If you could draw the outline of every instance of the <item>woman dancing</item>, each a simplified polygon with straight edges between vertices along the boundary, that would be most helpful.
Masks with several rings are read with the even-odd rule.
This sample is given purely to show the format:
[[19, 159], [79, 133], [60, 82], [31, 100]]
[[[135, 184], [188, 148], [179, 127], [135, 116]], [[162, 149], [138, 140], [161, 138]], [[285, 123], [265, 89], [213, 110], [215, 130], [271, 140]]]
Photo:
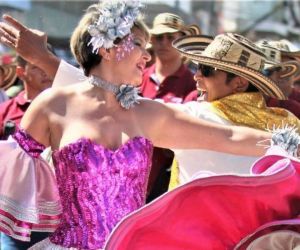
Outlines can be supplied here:
[[[11, 236], [23, 240], [29, 240], [31, 230], [54, 231], [50, 237], [31, 248], [34, 249], [98, 249], [103, 247], [108, 236], [116, 224], [126, 215], [144, 205], [153, 145], [168, 148], [203, 148], [237, 154], [261, 156], [266, 150], [256, 146], [257, 142], [272, 137], [269, 133], [241, 127], [231, 127], [213, 124], [193, 118], [151, 100], [138, 99], [136, 87], [141, 83], [143, 70], [150, 57], [145, 47], [149, 36], [144, 25], [138, 18], [140, 3], [136, 1], [106, 1], [103, 3], [90, 6], [72, 35], [71, 46], [74, 55], [88, 77], [86, 81], [66, 87], [56, 88], [45, 91], [32, 102], [21, 123], [21, 128], [9, 141], [1, 142], [0, 187], [0, 229]], [[38, 155], [47, 146], [52, 147], [55, 176], [49, 167]]]

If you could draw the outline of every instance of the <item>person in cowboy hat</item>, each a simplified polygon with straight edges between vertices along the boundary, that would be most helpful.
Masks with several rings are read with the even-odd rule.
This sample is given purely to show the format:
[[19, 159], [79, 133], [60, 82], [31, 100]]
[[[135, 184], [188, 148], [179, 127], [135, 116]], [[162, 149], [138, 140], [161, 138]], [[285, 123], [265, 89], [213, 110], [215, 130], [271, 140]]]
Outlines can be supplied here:
[[192, 74], [186, 66], [184, 65], [182, 57], [172, 46], [172, 42], [176, 39], [184, 35], [189, 28], [184, 22], [180, 16], [170, 13], [161, 13], [156, 16], [153, 21], [153, 26], [150, 30], [151, 36], [151, 43], [155, 58], [155, 63], [150, 67], [145, 70], [141, 87], [141, 92], [142, 96], [153, 99], [161, 99], [165, 102], [170, 102], [181, 103], [187, 94], [196, 88], [195, 82]]
[[[265, 68], [263, 73], [274, 81], [282, 91], [288, 98], [287, 100], [279, 100], [275, 98], [265, 96], [267, 106], [272, 107], [278, 107], [286, 109], [291, 112], [299, 118], [300, 118], [300, 92], [294, 89], [294, 80], [299, 77], [300, 71], [300, 66], [299, 62], [294, 59], [290, 57], [282, 56], [282, 52], [278, 48], [273, 47], [267, 40], [261, 40], [256, 43], [264, 52], [269, 62], [265, 64]], [[291, 60], [286, 60], [289, 58]], [[284, 58], [284, 61], [281, 60]]]
[[[292, 126], [296, 126], [300, 132], [300, 122], [293, 114], [286, 110], [278, 108], [267, 108], [265, 101], [264, 96], [269, 96], [280, 99], [285, 99], [285, 96], [275, 82], [263, 74], [264, 65], [267, 59], [264, 53], [253, 43], [240, 35], [228, 33], [219, 35], [214, 38], [206, 36], [188, 36], [177, 39], [173, 44], [176, 49], [185, 56], [198, 64], [198, 70], [195, 75], [195, 79], [199, 90], [202, 94], [201, 99], [196, 102], [189, 102], [182, 105], [172, 105], [195, 117], [227, 125], [241, 125], [263, 130], [281, 126], [285, 124]], [[197, 177], [209, 175], [213, 172], [219, 174], [229, 173], [248, 174], [251, 166], [256, 158], [243, 156], [235, 156], [207, 150], [174, 150], [175, 154], [175, 159], [172, 166], [170, 186], [171, 189], [188, 181]]]
[[[283, 39], [278, 41], [270, 40], [266, 41], [268, 47], [269, 46], [275, 48], [281, 52], [281, 60], [282, 62], [291, 61], [296, 61], [300, 63], [300, 49], [298, 48], [293, 44], [289, 41], [285, 39]], [[299, 74], [294, 77], [293, 81], [293, 85], [291, 91], [288, 96], [289, 98], [290, 99], [295, 101], [300, 102], [300, 74]]]
[[14, 84], [17, 78], [16, 73], [16, 66], [14, 62], [9, 61], [9, 63], [5, 63], [5, 61], [2, 55], [1, 59], [0, 68], [0, 103], [1, 103], [9, 99], [8, 95], [4, 92], [8, 89]]

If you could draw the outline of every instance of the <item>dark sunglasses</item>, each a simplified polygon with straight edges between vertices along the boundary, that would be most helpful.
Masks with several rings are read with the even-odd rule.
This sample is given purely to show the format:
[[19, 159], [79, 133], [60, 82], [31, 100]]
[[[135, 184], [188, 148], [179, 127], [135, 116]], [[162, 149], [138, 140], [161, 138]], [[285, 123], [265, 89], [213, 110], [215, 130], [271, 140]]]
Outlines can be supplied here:
[[207, 77], [208, 77], [212, 76], [217, 69], [213, 67], [205, 65], [199, 63], [198, 66], [198, 70], [201, 72], [202, 76]]

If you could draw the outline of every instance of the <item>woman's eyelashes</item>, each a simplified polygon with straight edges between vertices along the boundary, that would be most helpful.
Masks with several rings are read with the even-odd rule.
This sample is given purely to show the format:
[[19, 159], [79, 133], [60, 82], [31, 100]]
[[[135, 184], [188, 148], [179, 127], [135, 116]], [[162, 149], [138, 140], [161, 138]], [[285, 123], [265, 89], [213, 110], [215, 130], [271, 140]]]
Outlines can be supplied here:
[[138, 38], [135, 38], [133, 41], [134, 45], [142, 48], [146, 48], [146, 42], [145, 42]]
[[134, 40], [134, 45], [139, 46], [137, 47], [142, 47], [142, 42], [138, 40]]

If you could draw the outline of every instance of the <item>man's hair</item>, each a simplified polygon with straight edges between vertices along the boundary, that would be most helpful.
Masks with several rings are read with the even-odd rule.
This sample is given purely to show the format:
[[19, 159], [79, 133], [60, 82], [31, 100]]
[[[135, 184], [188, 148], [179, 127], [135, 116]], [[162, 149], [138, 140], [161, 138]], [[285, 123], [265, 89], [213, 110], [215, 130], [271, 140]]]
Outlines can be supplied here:
[[233, 73], [229, 72], [225, 72], [227, 73], [226, 76], [226, 84], [227, 84], [233, 79], [236, 77], [237, 77], [237, 75]]
[[[230, 81], [236, 77], [237, 77], [239, 76], [233, 73], [227, 72], [226, 77], [226, 84], [229, 84]], [[259, 92], [259, 91], [250, 81], [248, 87], [245, 91], [246, 92]]]

